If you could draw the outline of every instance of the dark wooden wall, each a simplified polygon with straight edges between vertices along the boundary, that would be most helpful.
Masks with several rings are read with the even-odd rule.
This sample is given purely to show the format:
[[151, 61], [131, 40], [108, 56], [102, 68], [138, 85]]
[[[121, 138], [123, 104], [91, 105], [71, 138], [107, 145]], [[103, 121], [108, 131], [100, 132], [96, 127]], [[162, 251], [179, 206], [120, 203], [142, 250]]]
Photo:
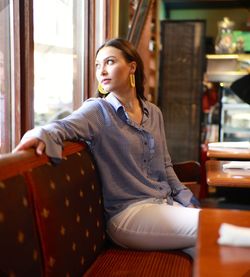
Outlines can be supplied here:
[[200, 132], [202, 83], [205, 58], [204, 51], [205, 21], [175, 21], [167, 20], [162, 22], [161, 27], [161, 36], [162, 46], [160, 62], [159, 101], [159, 105], [163, 113], [167, 142], [169, 151], [172, 158], [173, 162], [179, 162], [187, 160], [195, 160], [199, 161], [200, 157]]

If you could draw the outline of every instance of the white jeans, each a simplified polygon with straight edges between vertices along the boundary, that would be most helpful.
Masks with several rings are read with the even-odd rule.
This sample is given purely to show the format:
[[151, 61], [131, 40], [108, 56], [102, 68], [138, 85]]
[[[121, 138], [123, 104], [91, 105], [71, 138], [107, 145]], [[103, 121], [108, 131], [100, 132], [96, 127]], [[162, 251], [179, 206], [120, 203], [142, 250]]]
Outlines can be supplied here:
[[195, 208], [185, 208], [175, 201], [173, 206], [167, 204], [165, 200], [160, 200], [153, 198], [141, 201], [140, 201], [131, 205], [108, 221], [107, 227], [107, 231], [111, 239], [121, 247], [145, 250], [156, 250], [179, 249], [194, 247], [196, 240], [197, 234], [198, 218], [200, 210]]

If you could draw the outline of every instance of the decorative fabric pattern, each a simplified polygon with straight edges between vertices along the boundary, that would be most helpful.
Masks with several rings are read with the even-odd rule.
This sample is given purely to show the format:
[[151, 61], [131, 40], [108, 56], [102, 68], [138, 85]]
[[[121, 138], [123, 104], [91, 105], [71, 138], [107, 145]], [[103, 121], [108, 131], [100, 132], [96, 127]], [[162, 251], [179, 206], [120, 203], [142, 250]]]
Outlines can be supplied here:
[[171, 277], [192, 277], [192, 259], [183, 253], [173, 251], [168, 253], [159, 251], [138, 251], [134, 250], [116, 249], [114, 248], [107, 251], [102, 255], [98, 257], [94, 264], [84, 275], [84, 277], [115, 276], [133, 276], [140, 277], [149, 276], [160, 277], [164, 276]]
[[37, 277], [42, 276], [42, 263], [40, 245], [36, 232], [36, 227], [35, 225], [30, 196], [27, 191], [27, 187], [23, 176], [19, 175], [0, 182], [0, 259], [0, 276], [35, 276]]
[[17, 277], [21, 276], [48, 277], [63, 276], [67, 277], [84, 276], [147, 276], [192, 277], [192, 259], [181, 252], [153, 251], [136, 251], [129, 249], [122, 249], [113, 245], [105, 236], [105, 227], [102, 191], [94, 161], [86, 146], [82, 147], [73, 143], [64, 151], [68, 154], [59, 165], [53, 166], [45, 156], [41, 157], [32, 156], [28, 153], [10, 154], [0, 158], [0, 276]]
[[96, 258], [102, 249], [105, 241], [104, 210], [101, 195], [101, 189], [92, 157], [88, 151], [84, 151], [71, 155], [64, 159], [59, 165], [55, 166], [49, 164], [33, 169], [31, 173], [31, 177], [33, 181], [32, 190], [34, 194], [38, 224], [40, 230], [43, 250], [45, 254], [45, 270], [46, 276], [80, 276], [90, 265]]

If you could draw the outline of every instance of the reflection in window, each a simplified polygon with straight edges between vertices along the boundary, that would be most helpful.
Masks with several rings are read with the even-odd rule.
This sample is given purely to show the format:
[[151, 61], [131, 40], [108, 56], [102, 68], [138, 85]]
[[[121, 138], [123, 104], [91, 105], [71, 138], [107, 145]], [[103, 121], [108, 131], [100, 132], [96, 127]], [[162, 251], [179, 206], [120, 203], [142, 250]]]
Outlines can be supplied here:
[[82, 65], [83, 48], [82, 50], [82, 24], [78, 22], [83, 22], [82, 14], [82, 1], [80, 0], [34, 0], [34, 73], [35, 77], [34, 82], [34, 100], [35, 126], [42, 125], [54, 119], [61, 118], [70, 113], [74, 108], [79, 107], [82, 97], [82, 85], [79, 87], [79, 79], [82, 80], [83, 73], [81, 67], [79, 71], [79, 61]]
[[0, 1], [0, 153], [4, 153], [10, 151], [11, 147], [11, 121], [10, 117], [11, 105], [11, 90], [10, 79], [11, 81], [10, 70], [11, 59], [10, 56], [11, 52], [10, 51], [11, 48], [10, 43], [10, 8], [9, 1]]

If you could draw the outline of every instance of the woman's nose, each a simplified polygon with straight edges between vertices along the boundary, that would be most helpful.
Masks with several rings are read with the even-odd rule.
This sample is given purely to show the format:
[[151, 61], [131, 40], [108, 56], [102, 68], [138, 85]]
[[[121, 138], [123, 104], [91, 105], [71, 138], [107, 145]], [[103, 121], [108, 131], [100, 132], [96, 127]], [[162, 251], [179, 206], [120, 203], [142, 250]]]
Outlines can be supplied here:
[[101, 65], [100, 72], [101, 75], [105, 75], [107, 73], [106, 68], [106, 66], [105, 65]]

